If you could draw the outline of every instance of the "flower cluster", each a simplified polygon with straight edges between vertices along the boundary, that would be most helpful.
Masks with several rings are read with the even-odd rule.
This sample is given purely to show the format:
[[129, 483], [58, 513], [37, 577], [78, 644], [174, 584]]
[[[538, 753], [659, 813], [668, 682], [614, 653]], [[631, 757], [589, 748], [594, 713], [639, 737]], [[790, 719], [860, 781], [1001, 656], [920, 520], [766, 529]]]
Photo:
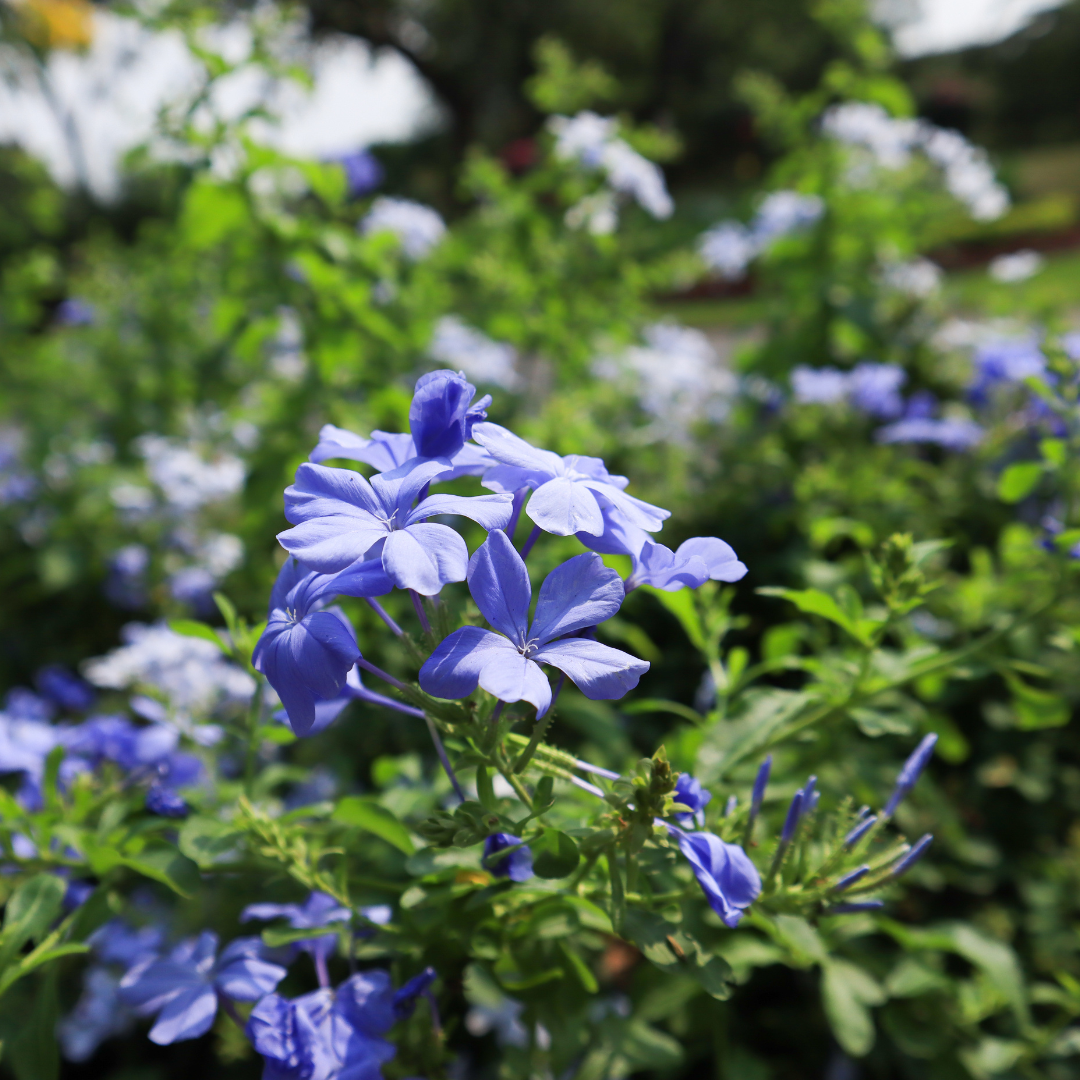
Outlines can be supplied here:
[[943, 129], [927, 121], [892, 117], [880, 105], [863, 102], [848, 102], [831, 107], [822, 118], [822, 130], [836, 141], [867, 151], [875, 163], [882, 168], [893, 170], [907, 166], [914, 152], [919, 151], [943, 171], [946, 188], [954, 197], [965, 204], [972, 217], [981, 221], [997, 219], [1009, 208], [1008, 192], [996, 179], [985, 152], [969, 143], [959, 132]]
[[780, 238], [807, 229], [817, 222], [824, 212], [824, 204], [820, 197], [781, 189], [766, 195], [749, 227], [731, 219], [718, 223], [699, 237], [698, 250], [707, 266], [726, 280], [737, 281], [745, 275], [749, 264]]
[[388, 232], [397, 238], [406, 257], [415, 261], [423, 258], [445, 235], [446, 227], [440, 215], [429, 207], [411, 200], [380, 195], [372, 204], [368, 212], [360, 223], [360, 230], [365, 236]]
[[[556, 138], [556, 155], [565, 160], [575, 161], [585, 168], [603, 171], [613, 192], [631, 197], [654, 218], [663, 219], [670, 217], [674, 209], [661, 169], [631, 148], [628, 143], [617, 135], [619, 121], [584, 110], [571, 118], [559, 116], [551, 118], [549, 125]], [[611, 199], [598, 198], [594, 196], [588, 205], [572, 208], [567, 217], [568, 224], [579, 227], [585, 223], [595, 233], [612, 232], [618, 219]]]
[[510, 391], [517, 389], [520, 381], [515, 368], [517, 353], [513, 346], [493, 340], [455, 316], [449, 315], [441, 318], [436, 325], [428, 353], [434, 361], [460, 370], [469, 378]]

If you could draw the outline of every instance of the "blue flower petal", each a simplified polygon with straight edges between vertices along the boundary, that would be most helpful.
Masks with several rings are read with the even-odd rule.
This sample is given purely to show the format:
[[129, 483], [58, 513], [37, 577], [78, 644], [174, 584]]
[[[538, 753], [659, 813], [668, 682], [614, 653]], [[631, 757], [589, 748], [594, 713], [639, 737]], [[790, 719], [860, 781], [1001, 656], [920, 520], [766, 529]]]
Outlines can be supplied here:
[[531, 592], [531, 585], [525, 563], [503, 531], [492, 531], [470, 561], [468, 571], [469, 589], [481, 612], [491, 625], [516, 643], [524, 643], [526, 639]]
[[551, 571], [541, 585], [535, 614], [529, 636], [543, 644], [555, 638], [589, 626], [595, 626], [616, 614], [624, 598], [623, 584], [617, 572], [605, 566], [599, 555], [586, 553], [571, 558]]
[[448, 526], [432, 523], [419, 523], [402, 530], [396, 530], [387, 536], [382, 553], [383, 567], [397, 586], [403, 589], [412, 589], [423, 595], [436, 595], [446, 583], [465, 580], [468, 567], [468, 551], [465, 542], [457, 532]]
[[434, 696], [447, 699], [460, 699], [472, 693], [477, 687], [481, 670], [494, 654], [508, 657], [519, 654], [507, 639], [480, 627], [467, 626], [454, 631], [442, 641], [420, 669], [418, 682], [425, 692]]
[[638, 659], [627, 653], [588, 639], [566, 639], [544, 645], [534, 656], [535, 660], [555, 667], [564, 672], [585, 696], [593, 700], [620, 698], [637, 685], [640, 678], [650, 667], [649, 663]]

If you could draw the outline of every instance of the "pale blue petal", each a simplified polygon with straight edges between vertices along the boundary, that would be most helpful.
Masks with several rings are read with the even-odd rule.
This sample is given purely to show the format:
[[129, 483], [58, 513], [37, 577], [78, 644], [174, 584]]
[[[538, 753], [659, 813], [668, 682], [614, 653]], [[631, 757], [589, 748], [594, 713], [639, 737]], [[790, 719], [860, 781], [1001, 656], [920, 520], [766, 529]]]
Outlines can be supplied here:
[[384, 570], [381, 557], [355, 563], [328, 580], [322, 588], [324, 595], [332, 594], [356, 597], [374, 597], [384, 595], [392, 590], [393, 583]]
[[518, 645], [525, 645], [531, 594], [531, 585], [525, 563], [504, 533], [498, 530], [492, 532], [470, 560], [468, 572], [469, 589], [482, 614], [491, 625]]
[[604, 524], [600, 506], [594, 494], [584, 482], [574, 481], [564, 477], [557, 477], [543, 484], [533, 492], [526, 507], [526, 515], [544, 531], [559, 536], [568, 536], [580, 532], [598, 536], [603, 532]]
[[536, 705], [538, 718], [545, 714], [551, 702], [551, 689], [547, 678], [539, 666], [516, 651], [507, 651], [490, 657], [480, 670], [479, 685], [502, 701], [513, 702], [524, 700]]
[[416, 457], [391, 471], [372, 477], [371, 487], [378, 497], [386, 517], [391, 518], [396, 513], [395, 525], [401, 528], [413, 504], [424, 489], [432, 482], [447, 472], [451, 467], [449, 460], [444, 458], [426, 459]]
[[446, 583], [465, 580], [468, 567], [468, 550], [462, 537], [450, 527], [431, 523], [419, 523], [391, 533], [387, 538], [382, 554], [383, 565], [389, 576], [399, 588], [414, 590], [422, 595], [436, 595]]
[[419, 674], [420, 687], [427, 693], [445, 699], [458, 699], [466, 697], [477, 688], [480, 671], [495, 653], [511, 656], [520, 654], [506, 638], [480, 627], [466, 626], [455, 631], [442, 641], [421, 668]]
[[448, 480], [468, 475], [480, 476], [497, 464], [488, 452], [476, 445], [466, 442], [459, 451], [452, 456], [453, 472], [444, 476], [442, 480]]
[[306, 567], [321, 573], [336, 573], [363, 559], [370, 549], [387, 535], [388, 525], [370, 516], [364, 519], [346, 515], [332, 515], [304, 522], [278, 534], [277, 538], [282, 547], [304, 563]]
[[294, 524], [331, 515], [348, 515], [361, 516], [381, 514], [382, 506], [368, 481], [356, 471], [305, 463], [298, 467], [294, 482], [285, 491], [285, 517]]
[[562, 475], [564, 471], [562, 457], [552, 452], [539, 449], [497, 424], [485, 422], [473, 426], [473, 439], [491, 454], [499, 463], [524, 469], [541, 471], [551, 478]]
[[668, 548], [649, 539], [642, 547], [635, 560], [631, 584], [647, 584], [665, 591], [678, 591], [684, 587], [697, 588], [709, 579], [708, 567], [702, 558], [691, 555], [673, 552]]
[[160, 1045], [167, 1045], [180, 1041], [197, 1038], [211, 1029], [217, 1010], [217, 997], [210, 985], [204, 984], [188, 989], [165, 1005], [149, 1033], [149, 1039]]
[[392, 434], [374, 430], [369, 440], [348, 431], [328, 424], [321, 429], [319, 443], [308, 459], [314, 463], [333, 458], [343, 458], [362, 462], [370, 465], [380, 472], [392, 470], [417, 454], [410, 434]]
[[495, 492], [512, 494], [522, 488], [535, 489], [552, 478], [548, 469], [525, 469], [507, 465], [496, 465], [484, 471], [481, 483], [483, 487]]
[[607, 500], [628, 523], [649, 532], [654, 532], [661, 529], [664, 521], [671, 516], [670, 512], [627, 494], [614, 485], [594, 480], [583, 480], [582, 484], [596, 492], [603, 500]]
[[676, 553], [677, 558], [688, 556], [694, 556], [702, 559], [708, 568], [709, 578], [730, 583], [739, 580], [747, 574], [747, 567], [740, 561], [731, 546], [722, 540], [714, 537], [695, 537], [682, 543]]
[[331, 458], [341, 458], [359, 461], [365, 461], [364, 453], [371, 444], [372, 440], [327, 423], [320, 430], [318, 443], [309, 456], [309, 461], [316, 464]]
[[537, 606], [529, 637], [543, 643], [585, 627], [597, 625], [616, 614], [624, 598], [623, 582], [616, 571], [605, 566], [599, 555], [586, 553], [574, 557], [558, 566], [547, 576], [540, 589]]
[[240, 957], [222, 966], [215, 976], [215, 983], [218, 989], [229, 998], [240, 1001], [256, 1001], [275, 990], [287, 973], [285, 968], [262, 958], [248, 955]]
[[649, 663], [638, 659], [629, 654], [594, 641], [583, 639], [566, 639], [545, 645], [534, 654], [536, 661], [552, 665], [564, 672], [585, 696], [593, 700], [620, 698], [637, 685], [640, 678], [649, 668]]
[[509, 494], [499, 494], [465, 497], [448, 494], [435, 494], [424, 499], [406, 518], [407, 525], [438, 515], [457, 515], [466, 517], [476, 522], [487, 530], [504, 529], [508, 524], [512, 515], [513, 496]]

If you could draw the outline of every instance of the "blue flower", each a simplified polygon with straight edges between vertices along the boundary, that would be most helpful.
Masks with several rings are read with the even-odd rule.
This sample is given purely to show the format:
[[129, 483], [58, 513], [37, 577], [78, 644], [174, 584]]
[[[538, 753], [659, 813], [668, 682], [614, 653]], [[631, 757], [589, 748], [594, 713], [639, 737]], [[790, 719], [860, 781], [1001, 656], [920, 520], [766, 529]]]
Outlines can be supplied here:
[[849, 381], [847, 373], [832, 367], [817, 368], [800, 365], [791, 370], [790, 380], [795, 401], [802, 404], [834, 404], [846, 399], [848, 393]]
[[549, 664], [564, 672], [589, 699], [615, 699], [634, 687], [650, 665], [626, 653], [587, 639], [565, 636], [597, 624], [617, 613], [623, 598], [622, 580], [594, 554], [582, 554], [565, 562], [550, 573], [542, 584], [532, 625], [527, 621], [532, 591], [526, 566], [503, 531], [493, 531], [473, 556], [468, 569], [469, 588], [482, 614], [499, 633], [473, 626], [459, 628], [442, 641], [420, 670], [419, 679], [422, 689], [435, 696], [457, 700], [473, 692], [478, 684], [504, 702], [528, 701], [537, 707], [537, 717], [543, 716], [551, 702], [551, 689], [538, 664]]
[[156, 782], [151, 785], [147, 792], [145, 800], [145, 806], [148, 812], [162, 817], [179, 819], [187, 816], [190, 812], [190, 807], [184, 799], [177, 792], [162, 784]]
[[932, 842], [933, 838], [932, 834], [925, 834], [911, 849], [891, 870], [891, 876], [895, 878], [903, 874], [913, 865], [922, 858]]
[[879, 419], [892, 419], [904, 412], [904, 404], [899, 392], [907, 377], [905, 370], [894, 364], [864, 362], [857, 365], [848, 376], [848, 391], [853, 405], [862, 412]]
[[[370, 465], [378, 472], [390, 472], [419, 456], [412, 435], [408, 433], [390, 433], [374, 430], [368, 439], [349, 431], [327, 424], [320, 429], [320, 441], [308, 457], [313, 464], [336, 458], [358, 461]], [[487, 452], [475, 444], [467, 442], [450, 459], [450, 468], [438, 476], [438, 482], [445, 482], [464, 476], [472, 475], [479, 476], [496, 463]]]
[[121, 999], [141, 1016], [159, 1014], [148, 1038], [161, 1045], [198, 1037], [210, 1029], [217, 1011], [219, 994], [240, 1001], [257, 1001], [274, 990], [286, 973], [285, 968], [266, 959], [264, 946], [258, 937], [237, 938], [215, 959], [219, 938], [213, 933], [205, 930], [199, 937], [182, 942], [166, 958], [145, 960], [129, 970], [120, 982]]
[[900, 802], [910, 793], [933, 753], [938, 737], [935, 732], [924, 737], [905, 763], [898, 777], [893, 791], [883, 812], [886, 818], [892, 816]]
[[474, 426], [472, 437], [500, 463], [486, 472], [481, 483], [495, 492], [514, 492], [523, 488], [533, 489], [525, 512], [539, 528], [554, 535], [566, 536], [582, 532], [596, 537], [604, 532], [603, 508], [610, 507], [626, 523], [648, 532], [658, 531], [671, 513], [626, 494], [627, 478], [609, 473], [601, 459], [576, 455], [561, 456], [552, 452], [538, 449], [499, 425], [487, 422]]
[[674, 793], [675, 802], [688, 806], [690, 811], [676, 814], [676, 820], [685, 828], [692, 827], [695, 823], [703, 827], [705, 808], [712, 798], [712, 793], [702, 787], [701, 782], [686, 772], [678, 776]]
[[684, 833], [675, 829], [680, 850], [687, 859], [711, 907], [729, 928], [735, 928], [741, 919], [745, 909], [761, 894], [761, 881], [759, 873], [743, 849], [738, 845], [725, 842], [711, 833], [703, 832]]
[[373, 477], [370, 483], [357, 472], [304, 463], [297, 469], [296, 482], [285, 491], [285, 516], [296, 526], [277, 536], [284, 547], [309, 567], [321, 573], [339, 572], [361, 560], [378, 561], [393, 585], [425, 595], [436, 595], [446, 583], [463, 580], [467, 572], [468, 552], [463, 538], [449, 526], [427, 522], [428, 517], [447, 514], [467, 516], [487, 529], [506, 527], [512, 512], [512, 496], [501, 494], [471, 498], [445, 494], [430, 495], [413, 505], [430, 483], [447, 471], [446, 459], [411, 462]]
[[[303, 904], [289, 903], [259, 903], [246, 906], [240, 916], [240, 922], [285, 918], [293, 929], [310, 929], [351, 920], [350, 910], [342, 906], [332, 897], [320, 891], [312, 891]], [[338, 934], [330, 934], [297, 942], [293, 946], [294, 953], [304, 951], [324, 961], [332, 954], [338, 943]]]
[[316, 704], [340, 695], [348, 673], [360, 656], [353, 628], [340, 610], [320, 611], [327, 600], [339, 594], [380, 595], [393, 587], [375, 560], [356, 564], [337, 576], [310, 572], [290, 557], [282, 567], [272, 591], [267, 625], [253, 652], [252, 664], [263, 673], [280, 697], [295, 734], [307, 735], [316, 723]]
[[[370, 705], [385, 707], [401, 713], [423, 719], [424, 715], [423, 711], [407, 705], [370, 689], [364, 685], [358, 667], [353, 667], [348, 672], [341, 694], [337, 697], [327, 700], [315, 700], [315, 720], [306, 735], [314, 736], [327, 729], [348, 705], [351, 701], [358, 700]], [[289, 717], [283, 709], [275, 714], [275, 718], [287, 723]]]
[[515, 882], [523, 882], [533, 877], [533, 858], [530, 848], [526, 845], [519, 847], [507, 855], [499, 857], [498, 853], [522, 843], [521, 838], [507, 833], [496, 833], [488, 836], [484, 841], [483, 864], [495, 877], [506, 877]]
[[380, 1080], [382, 1064], [395, 1056], [395, 1047], [382, 1037], [397, 1021], [392, 988], [387, 972], [375, 970], [353, 976], [334, 991], [324, 989], [290, 1000], [274, 993], [262, 999], [252, 1011], [246, 1031], [254, 1047], [265, 1059], [264, 1080]]
[[338, 157], [335, 162], [343, 167], [349, 198], [358, 198], [376, 189], [383, 181], [384, 171], [378, 159], [367, 150], [361, 149]]
[[86, 326], [93, 325], [96, 320], [96, 311], [93, 305], [83, 300], [69, 296], [60, 302], [55, 311], [55, 318], [58, 324], [65, 326]]
[[405, 983], [393, 996], [392, 1005], [396, 1018], [400, 1020], [408, 1018], [414, 1010], [416, 1001], [419, 996], [428, 992], [429, 988], [436, 978], [437, 974], [434, 968], [429, 966]]
[[87, 940], [97, 959], [106, 964], [116, 964], [128, 969], [146, 960], [155, 958], [164, 940], [164, 933], [160, 927], [151, 925], [135, 929], [121, 919], [113, 918], [97, 929]]
[[91, 707], [95, 699], [95, 693], [88, 683], [60, 664], [52, 664], [41, 668], [35, 676], [35, 683], [40, 693], [64, 709], [77, 712], [83, 711]]
[[878, 429], [874, 436], [881, 443], [933, 443], [948, 449], [959, 451], [968, 449], [980, 442], [984, 434], [983, 429], [973, 421], [954, 419], [911, 418], [902, 419]]

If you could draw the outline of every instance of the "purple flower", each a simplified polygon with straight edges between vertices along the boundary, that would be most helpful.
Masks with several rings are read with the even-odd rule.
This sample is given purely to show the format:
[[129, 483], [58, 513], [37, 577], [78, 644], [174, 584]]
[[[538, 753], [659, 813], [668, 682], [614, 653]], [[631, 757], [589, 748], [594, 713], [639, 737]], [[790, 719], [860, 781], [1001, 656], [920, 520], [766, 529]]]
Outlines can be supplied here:
[[884, 907], [884, 901], [879, 899], [871, 899], [871, 900], [848, 902], [836, 905], [824, 913], [830, 915], [855, 914], [879, 910]]
[[415, 1007], [416, 999], [427, 992], [437, 976], [435, 969], [429, 966], [408, 981], [393, 995], [392, 1004], [396, 1018], [400, 1020], [408, 1018], [412, 1013]]
[[[240, 922], [285, 918], [293, 929], [309, 929], [351, 920], [350, 910], [342, 906], [332, 897], [320, 891], [312, 891], [303, 904], [289, 903], [257, 903], [245, 907], [240, 918]], [[294, 953], [303, 951], [324, 962], [334, 951], [338, 942], [337, 934], [330, 934], [297, 942], [293, 946]]]
[[522, 843], [521, 838], [505, 833], [496, 833], [488, 836], [484, 841], [483, 864], [495, 877], [507, 877], [512, 881], [520, 883], [533, 877], [533, 858], [530, 848], [526, 845], [520, 846], [509, 854], [499, 857], [498, 853]]
[[76, 712], [81, 712], [91, 707], [95, 699], [95, 693], [88, 683], [60, 664], [50, 664], [40, 669], [35, 676], [35, 683], [40, 693], [64, 709]]
[[427, 522], [428, 517], [447, 514], [464, 515], [488, 529], [506, 527], [512, 511], [511, 495], [464, 497], [446, 494], [428, 496], [412, 507], [430, 483], [446, 471], [446, 459], [415, 462], [373, 477], [370, 483], [357, 472], [303, 463], [297, 471], [295, 483], [285, 491], [286, 517], [296, 526], [278, 535], [283, 547], [311, 568], [325, 574], [343, 570], [362, 559], [378, 560], [389, 579], [399, 587], [427, 595], [436, 595], [444, 584], [466, 578], [468, 554], [464, 539], [449, 526]]
[[890, 419], [900, 416], [905, 409], [899, 391], [908, 376], [902, 367], [892, 364], [864, 362], [857, 365], [849, 375], [848, 390], [852, 403], [862, 412], [879, 419]]
[[504, 533], [496, 529], [473, 556], [468, 569], [469, 588], [482, 614], [499, 633], [473, 626], [459, 628], [442, 641], [420, 670], [420, 687], [435, 696], [457, 700], [473, 692], [478, 684], [504, 702], [528, 701], [537, 707], [537, 717], [543, 716], [551, 702], [551, 689], [538, 664], [549, 664], [564, 672], [589, 699], [615, 699], [634, 687], [650, 664], [592, 640], [565, 636], [599, 623], [617, 613], [624, 595], [621, 579], [594, 554], [582, 554], [565, 562], [550, 573], [542, 584], [532, 625], [527, 622], [532, 590], [526, 566]]
[[789, 807], [782, 830], [780, 840], [780, 845], [785, 846], [791, 842], [802, 815], [804, 803], [804, 793], [800, 788], [795, 794]]
[[905, 763], [898, 777], [893, 791], [883, 812], [886, 818], [891, 817], [899, 804], [911, 791], [932, 755], [939, 736], [935, 732], [924, 737]]
[[[340, 458], [362, 462], [370, 465], [378, 472], [389, 472], [419, 456], [412, 434], [399, 434], [373, 431], [370, 438], [365, 438], [347, 430], [327, 424], [321, 428], [319, 442], [308, 458], [313, 463], [320, 463], [327, 459]], [[450, 459], [451, 468], [438, 477], [438, 482], [445, 482], [466, 475], [481, 475], [496, 463], [486, 451], [467, 441]]]
[[992, 387], [1004, 383], [1018, 383], [1029, 377], [1042, 375], [1046, 369], [1046, 359], [1041, 351], [1039, 339], [1034, 335], [1022, 338], [1001, 340], [982, 344], [976, 351], [974, 357], [975, 376], [968, 389], [969, 397], [977, 403], [985, 403]]
[[764, 760], [758, 770], [752, 790], [750, 815], [752, 819], [756, 817], [762, 806], [770, 775], [773, 755], [769, 754]]
[[120, 918], [113, 918], [97, 929], [87, 940], [98, 960], [103, 963], [119, 965], [127, 969], [147, 960], [155, 958], [164, 940], [164, 933], [159, 926], [146, 926], [136, 929]]
[[3, 712], [12, 719], [46, 722], [51, 720], [55, 711], [53, 704], [48, 700], [23, 687], [15, 687], [6, 694]]
[[604, 532], [603, 508], [609, 507], [626, 523], [648, 532], [658, 531], [670, 513], [626, 494], [627, 478], [609, 474], [602, 459], [577, 455], [560, 456], [550, 451], [537, 449], [499, 425], [487, 422], [475, 425], [472, 436], [500, 463], [484, 473], [482, 484], [495, 492], [513, 492], [526, 487], [533, 490], [525, 512], [540, 529], [560, 537], [582, 532], [597, 537]]
[[376, 189], [384, 180], [384, 170], [376, 157], [364, 148], [335, 158], [336, 163], [342, 166], [345, 173], [347, 188], [350, 198], [359, 198]]
[[57, 323], [64, 326], [90, 326], [96, 321], [96, 312], [94, 306], [87, 302], [70, 296], [60, 302], [55, 311], [55, 318]]
[[761, 891], [761, 879], [757, 870], [741, 846], [725, 842], [711, 833], [703, 832], [683, 833], [675, 830], [680, 849], [689, 862], [710, 906], [730, 929], [737, 926], [746, 908], [757, 898]]
[[190, 812], [190, 808], [186, 801], [175, 791], [156, 781], [148, 789], [145, 800], [145, 806], [148, 812], [162, 817], [179, 819], [187, 816]]
[[688, 806], [689, 812], [676, 813], [675, 818], [683, 828], [689, 828], [696, 824], [703, 827], [705, 808], [712, 798], [712, 793], [702, 787], [701, 782], [687, 773], [681, 773], [677, 779], [674, 795], [675, 802]]
[[802, 365], [793, 368], [790, 377], [792, 389], [796, 402], [804, 404], [835, 404], [845, 399], [848, 393], [849, 379], [848, 374], [835, 368], [815, 368]]
[[841, 877], [833, 886], [833, 890], [838, 892], [846, 890], [866, 876], [870, 871], [869, 865], [864, 865]]
[[933, 443], [948, 449], [959, 451], [969, 449], [981, 441], [984, 431], [980, 426], [972, 421], [953, 419], [910, 418], [900, 420], [879, 429], [875, 434], [877, 441], [884, 443]]
[[263, 673], [280, 697], [295, 734], [306, 735], [316, 722], [316, 703], [335, 698], [341, 693], [349, 671], [361, 656], [351, 624], [339, 610], [320, 610], [327, 600], [339, 594], [367, 596], [384, 594], [393, 587], [378, 561], [361, 562], [336, 575], [309, 572], [291, 557], [282, 567], [271, 594], [268, 623], [253, 652], [252, 663]]
[[851, 829], [844, 839], [844, 847], [852, 847], [875, 825], [878, 819], [876, 815], [871, 815]]
[[388, 973], [376, 970], [353, 976], [334, 991], [325, 988], [292, 1000], [273, 994], [262, 999], [252, 1011], [246, 1031], [254, 1047], [265, 1059], [264, 1080], [381, 1080], [381, 1065], [395, 1056], [395, 1047], [382, 1037], [395, 1023], [394, 997]]
[[241, 1001], [256, 1001], [273, 991], [286, 973], [285, 968], [264, 958], [265, 950], [259, 938], [235, 938], [215, 960], [218, 942], [217, 934], [205, 930], [200, 936], [181, 943], [166, 958], [145, 960], [132, 967], [120, 981], [121, 999], [143, 1016], [158, 1013], [157, 1020], [149, 1034], [150, 1040], [162, 1045], [199, 1037], [211, 1028], [217, 1011], [219, 995]]

